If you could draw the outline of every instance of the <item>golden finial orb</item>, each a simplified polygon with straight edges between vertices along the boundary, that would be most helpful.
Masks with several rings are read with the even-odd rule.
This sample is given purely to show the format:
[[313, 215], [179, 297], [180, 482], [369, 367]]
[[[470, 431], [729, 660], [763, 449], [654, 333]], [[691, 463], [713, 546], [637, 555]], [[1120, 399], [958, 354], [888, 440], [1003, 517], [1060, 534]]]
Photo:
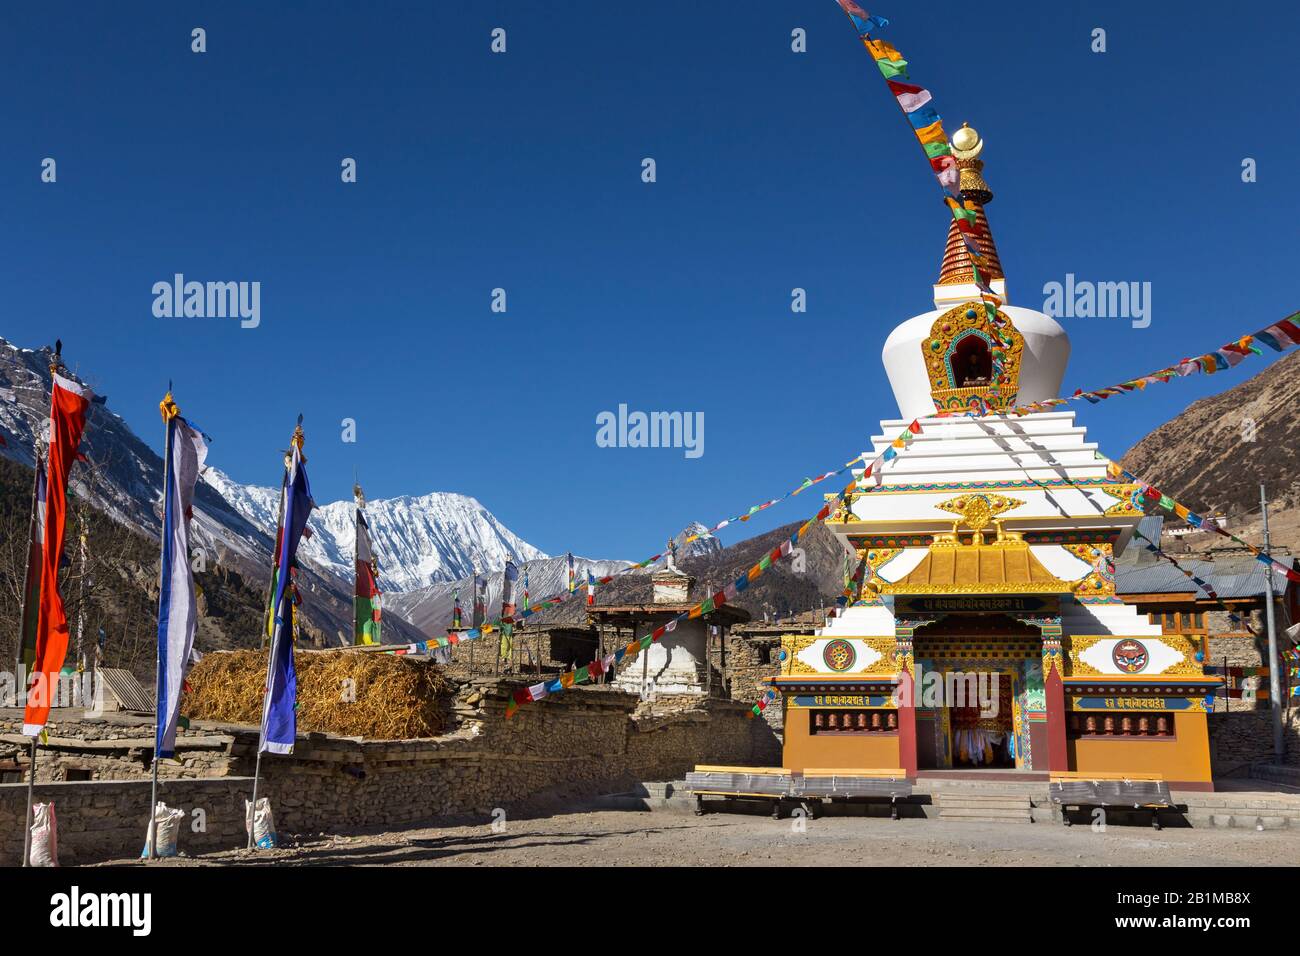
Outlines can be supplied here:
[[982, 139], [976, 130], [965, 123], [953, 135], [951, 143], [955, 157], [959, 159], [972, 159], [978, 156], [982, 150], [984, 145]]

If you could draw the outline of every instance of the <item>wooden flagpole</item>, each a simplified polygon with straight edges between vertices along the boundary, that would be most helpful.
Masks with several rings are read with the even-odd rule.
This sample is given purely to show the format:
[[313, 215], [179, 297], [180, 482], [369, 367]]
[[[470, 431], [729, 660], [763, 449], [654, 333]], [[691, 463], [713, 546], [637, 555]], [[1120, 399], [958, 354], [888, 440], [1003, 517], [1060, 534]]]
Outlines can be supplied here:
[[[254, 847], [254, 833], [260, 777], [260, 768], [263, 750], [262, 746], [267, 720], [267, 709], [269, 705], [273, 663], [281, 633], [280, 623], [276, 620], [275, 595], [278, 579], [274, 573], [270, 600], [271, 608], [270, 613], [273, 626], [273, 634], [268, 649], [268, 658], [263, 690], [262, 720], [259, 729], [257, 756], [256, 755], [251, 807], [246, 816], [246, 823], [248, 838], [246, 849], [251, 851]], [[290, 491], [286, 480], [282, 480], [282, 491], [280, 511], [280, 525], [279, 536], [283, 535], [283, 525], [285, 509], [285, 500]], [[285, 473], [287, 477], [291, 461], [292, 447], [285, 457]], [[288, 568], [278, 568], [278, 574], [283, 575], [288, 573]], [[286, 596], [291, 603], [292, 599], [286, 584]], [[273, 560], [278, 561], [279, 548]], [[299, 415], [299, 428], [302, 423]]]
[[[41, 436], [38, 430], [33, 443], [34, 463], [34, 471], [31, 514], [27, 543], [28, 551], [24, 577], [20, 626], [26, 622], [29, 610], [28, 603], [31, 587], [31, 543], [38, 533], [38, 504], [40, 492], [40, 477], [42, 457]], [[20, 684], [25, 688], [28, 676], [25, 671], [25, 663], [23, 659], [23, 641], [26, 634], [20, 633], [16, 653], [15, 674], [17, 678], [15, 688]]]
[[[41, 454], [39, 429], [34, 442], [34, 472], [32, 510], [27, 546], [28, 558], [25, 571], [20, 622], [26, 622], [31, 589], [31, 543], [36, 534], [38, 516], [39, 482]], [[36, 771], [36, 738], [32, 738], [30, 746], [29, 769], [29, 779], [26, 820], [24, 828], [24, 845], [22, 859], [22, 867], [29, 866], [33, 802]], [[15, 686], [27, 687], [28, 679], [23, 658], [23, 642], [25, 634], [20, 631], [16, 656], [15, 674], [18, 679]], [[16, 705], [26, 702], [15, 700]]]
[[[151, 797], [149, 807], [148, 842], [149, 859], [157, 859], [156, 835], [156, 812], [158, 793], [159, 738], [161, 733], [161, 713], [160, 700], [161, 678], [161, 635], [155, 634], [155, 737], [151, 770]], [[163, 517], [160, 539], [160, 609], [166, 583], [163, 579], [164, 568], [162, 556], [166, 549], [166, 540], [170, 530], [167, 526], [167, 503], [173, 491], [172, 468], [173, 421], [178, 410], [169, 417], [167, 413], [173, 406], [171, 392], [170, 380], [164, 401], [165, 433]], [[188, 556], [183, 556], [183, 560], [188, 560]]]
[[[36, 774], [38, 735], [31, 738], [29, 768], [29, 780], [24, 835], [24, 848], [22, 865], [26, 867], [30, 866], [31, 831], [33, 825], [34, 789]], [[54, 355], [49, 365], [51, 377], [51, 393], [50, 402], [52, 415], [53, 409], [53, 378], [62, 367], [61, 355], [62, 341], [56, 338]], [[42, 549], [50, 547], [50, 542], [42, 540]], [[36, 439], [38, 448], [40, 443], [39, 432]], [[25, 592], [23, 601], [26, 607], [27, 596]], [[42, 581], [42, 591], [48, 582]], [[50, 586], [57, 586], [57, 582], [49, 582]], [[38, 602], [38, 623], [39, 621], [39, 600]], [[46, 688], [45, 693], [50, 693], [50, 689]], [[19, 655], [21, 655], [21, 635]], [[35, 499], [32, 508], [35, 509]], [[30, 688], [30, 678], [27, 684]]]

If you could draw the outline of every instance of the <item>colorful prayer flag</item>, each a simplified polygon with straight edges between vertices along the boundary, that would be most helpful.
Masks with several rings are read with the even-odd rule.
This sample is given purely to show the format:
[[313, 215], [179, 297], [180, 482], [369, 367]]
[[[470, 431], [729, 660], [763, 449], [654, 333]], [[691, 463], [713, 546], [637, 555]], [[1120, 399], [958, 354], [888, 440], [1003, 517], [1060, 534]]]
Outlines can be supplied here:
[[64, 604], [58, 582], [58, 571], [63, 558], [66, 515], [66, 494], [70, 472], [76, 460], [88, 408], [94, 397], [92, 391], [55, 372], [52, 383], [45, 507], [44, 547], [39, 608], [33, 665], [24, 717], [23, 733], [27, 736], [39, 736], [46, 725], [59, 675], [65, 662], [69, 633]]
[[262, 718], [259, 751], [286, 754], [292, 753], [296, 734], [296, 674], [293, 655], [291, 572], [296, 560], [296, 554], [311, 511], [314, 507], [301, 450], [301, 435], [299, 431], [291, 444], [289, 469], [286, 480], [285, 508], [278, 563], [283, 572], [278, 577], [274, 599], [274, 632], [271, 643], [270, 679], [265, 698]]
[[167, 426], [168, 451], [165, 462], [163, 523], [161, 537], [161, 585], [157, 625], [158, 655], [157, 715], [155, 757], [173, 757], [182, 688], [192, 652], [196, 623], [195, 587], [190, 562], [190, 526], [195, 485], [207, 455], [207, 445], [202, 434], [179, 415], [169, 393], [161, 405]]
[[381, 628], [381, 593], [378, 582], [377, 569], [371, 546], [368, 525], [359, 502], [355, 515], [355, 542], [354, 645], [370, 645], [382, 643], [380, 632]]
[[906, 63], [899, 51], [886, 41], [866, 38], [862, 41], [866, 48], [877, 61], [886, 61], [898, 63]]
[[895, 80], [887, 80], [890, 89], [894, 94], [901, 108], [906, 112], [910, 114], [929, 103], [933, 95], [927, 90], [919, 86]]

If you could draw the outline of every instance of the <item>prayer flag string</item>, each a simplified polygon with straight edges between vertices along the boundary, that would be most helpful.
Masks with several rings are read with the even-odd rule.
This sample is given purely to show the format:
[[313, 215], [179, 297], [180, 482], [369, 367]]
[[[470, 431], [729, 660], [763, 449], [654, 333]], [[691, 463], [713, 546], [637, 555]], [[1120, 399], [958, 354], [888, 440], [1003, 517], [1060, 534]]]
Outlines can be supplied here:
[[[814, 525], [825, 520], [843, 506], [861, 481], [898, 455], [899, 447], [906, 448], [921, 430], [919, 423], [914, 421], [877, 456], [836, 495], [787, 539], [775, 547], [735, 581], [642, 637], [617, 650], [582, 667], [567, 672], [554, 679], [516, 690], [507, 706], [507, 717], [511, 717], [524, 704], [542, 699], [605, 673], [615, 673], [619, 664], [628, 657], [634, 657], [676, 629], [680, 623], [702, 617], [732, 601], [774, 565], [793, 552], [794, 546]], [[759, 714], [766, 704], [761, 701], [752, 713]]]
[[853, 0], [837, 0], [838, 4], [853, 25], [865, 48], [871, 56], [917, 140], [943, 192], [944, 200], [971, 261], [973, 282], [979, 290], [981, 299], [990, 307], [990, 318], [997, 329], [1003, 322], [996, 312], [1002, 301], [992, 289], [986, 272], [987, 260], [978, 242], [986, 229], [979, 221], [975, 204], [963, 197], [960, 188], [960, 170], [939, 115], [932, 106], [933, 96], [929, 90], [908, 82], [908, 62], [898, 50], [889, 43], [873, 36], [890, 23], [887, 19], [869, 14]]
[[[806, 478], [795, 488], [781, 496], [753, 506], [743, 513], [720, 522], [708, 529], [686, 537], [681, 544], [687, 544], [705, 535], [721, 529], [736, 521], [747, 521], [759, 512], [799, 494], [808, 488], [852, 469], [866, 459], [864, 454], [856, 457], [839, 468], [814, 477]], [[488, 636], [498, 630], [502, 622], [498, 619], [475, 628], [404, 645], [395, 645], [385, 650], [398, 655], [426, 653], [433, 649], [454, 646]], [[878, 483], [882, 480], [882, 470], [885, 464], [897, 457], [899, 448], [903, 447], [922, 431], [919, 421], [914, 420], [904, 431], [863, 467], [862, 472], [853, 478], [853, 487], [871, 477]], [[576, 592], [571, 589], [533, 602], [529, 608], [515, 615], [513, 621], [518, 623], [559, 605], [573, 597]], [[593, 579], [596, 586], [608, 584], [617, 577], [650, 566], [665, 557], [666, 550], [612, 574]]]
[[1132, 495], [1133, 504], [1145, 511], [1144, 504], [1153, 505], [1177, 516], [1198, 529], [1214, 532], [1226, 537], [1253, 554], [1255, 559], [1275, 573], [1280, 574], [1292, 581], [1300, 582], [1300, 573], [1227, 531], [1213, 517], [1203, 517], [1193, 512], [1164, 492], [1144, 481], [1112, 460], [1106, 467], [1112, 478], [1123, 478], [1137, 486]]
[[[1078, 390], [1068, 397], [1048, 399], [1008, 409], [1003, 414], [1020, 416], [1046, 410], [1080, 400], [1095, 404], [1115, 395], [1144, 390], [1148, 385], [1156, 382], [1167, 383], [1172, 379], [1186, 377], [1197, 373], [1210, 374], [1235, 366], [1250, 356], [1264, 354], [1255, 343], [1261, 342], [1278, 353], [1300, 344], [1300, 310], [1283, 319], [1251, 335], [1242, 336], [1212, 352], [1193, 358], [1185, 358], [1173, 365], [1118, 384], [1090, 391]], [[970, 416], [969, 411], [936, 412], [936, 418]]]

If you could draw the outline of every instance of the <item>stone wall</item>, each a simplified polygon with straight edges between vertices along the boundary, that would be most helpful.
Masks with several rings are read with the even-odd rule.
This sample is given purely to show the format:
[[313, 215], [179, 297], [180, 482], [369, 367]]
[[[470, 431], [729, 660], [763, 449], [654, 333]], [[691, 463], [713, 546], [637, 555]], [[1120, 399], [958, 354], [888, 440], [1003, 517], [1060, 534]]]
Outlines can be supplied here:
[[[35, 788], [35, 802], [54, 802], [58, 829], [59, 864], [74, 865], [140, 855], [146, 837], [151, 782], [147, 780], [38, 783]], [[244, 803], [251, 795], [252, 779], [177, 780], [163, 785], [161, 796], [169, 805], [184, 808], [189, 816], [182, 826], [179, 848], [189, 854], [242, 847], [246, 840], [242, 818]], [[4, 784], [0, 786], [0, 866], [14, 866], [21, 863], [27, 784]], [[194, 833], [195, 822], [201, 820], [202, 828]]]
[[[757, 640], [750, 639], [741, 634], [733, 634], [728, 637], [726, 668], [731, 694], [734, 699], [746, 702], [752, 707], [768, 689], [767, 679], [780, 673], [780, 664], [777, 656], [780, 651], [780, 637]], [[783, 730], [783, 717], [780, 695], [763, 712], [763, 720], [779, 735]]]
[[[81, 710], [52, 709], [47, 741], [40, 749], [37, 764], [37, 782], [51, 782], [81, 779], [100, 780], [126, 780], [150, 778], [154, 728], [152, 717], [110, 713], [94, 719], [83, 718]], [[203, 722], [201, 728], [177, 729], [177, 759], [160, 761], [159, 776], [164, 779], [203, 778], [227, 775], [229, 762], [228, 753], [239, 727]], [[26, 770], [29, 738], [22, 736], [22, 710], [0, 709], [0, 762], [14, 759]]]
[[[1216, 776], [1244, 773], [1252, 762], [1273, 762], [1272, 715], [1268, 709], [1208, 714], [1208, 723], [1212, 771]], [[1300, 766], [1300, 722], [1296, 710], [1283, 712], [1283, 739], [1286, 765]]]
[[[1215, 667], [1232, 666], [1257, 667], [1267, 664], [1267, 639], [1244, 631], [1230, 631], [1226, 629], [1227, 615], [1221, 612], [1215, 612], [1224, 620], [1225, 632], [1212, 632], [1209, 637], [1206, 665]], [[1266, 700], [1258, 701], [1253, 697], [1229, 698], [1225, 700], [1221, 693], [1215, 696], [1214, 711], [1247, 712], [1260, 710], [1268, 713], [1269, 706]], [[1269, 677], [1250, 677], [1241, 679], [1239, 683], [1244, 690], [1269, 688]], [[1261, 612], [1251, 616], [1258, 619], [1255, 624], [1259, 635], [1265, 634]]]
[[[277, 827], [284, 833], [330, 832], [362, 826], [403, 826], [453, 816], [487, 818], [497, 807], [514, 816], [540, 805], [578, 805], [584, 798], [622, 789], [638, 781], [680, 778], [697, 763], [763, 765], [779, 762], [779, 743], [765, 722], [749, 719], [746, 703], [703, 699], [693, 708], [670, 713], [637, 713], [637, 697], [608, 689], [576, 688], [523, 708], [510, 720], [504, 719], [511, 683], [484, 681], [461, 700], [462, 725], [452, 734], [424, 740], [380, 741], [312, 734], [298, 739], [294, 755], [264, 757], [262, 792], [272, 800]], [[139, 778], [131, 782], [37, 783], [38, 799], [54, 798], [60, 826], [60, 844], [74, 863], [138, 853], [147, 821], [148, 782]], [[253, 728], [215, 728], [200, 722], [178, 742], [178, 757], [184, 758], [209, 738], [226, 740], [209, 772], [227, 779], [174, 779], [162, 785], [161, 800], [186, 810], [203, 809], [210, 831], [201, 837], [185, 831], [182, 847], [194, 851], [242, 846], [242, 800], [250, 796], [257, 737]], [[21, 822], [25, 809], [25, 784], [0, 784], [0, 865], [17, 863], [21, 852]], [[118, 759], [88, 747], [82, 753], [69, 748], [59, 760], [104, 761], [101, 768], [116, 768]], [[67, 746], [72, 748], [71, 721], [59, 726]], [[47, 751], [42, 748], [37, 771], [46, 763]], [[104, 731], [96, 726], [86, 736]]]

